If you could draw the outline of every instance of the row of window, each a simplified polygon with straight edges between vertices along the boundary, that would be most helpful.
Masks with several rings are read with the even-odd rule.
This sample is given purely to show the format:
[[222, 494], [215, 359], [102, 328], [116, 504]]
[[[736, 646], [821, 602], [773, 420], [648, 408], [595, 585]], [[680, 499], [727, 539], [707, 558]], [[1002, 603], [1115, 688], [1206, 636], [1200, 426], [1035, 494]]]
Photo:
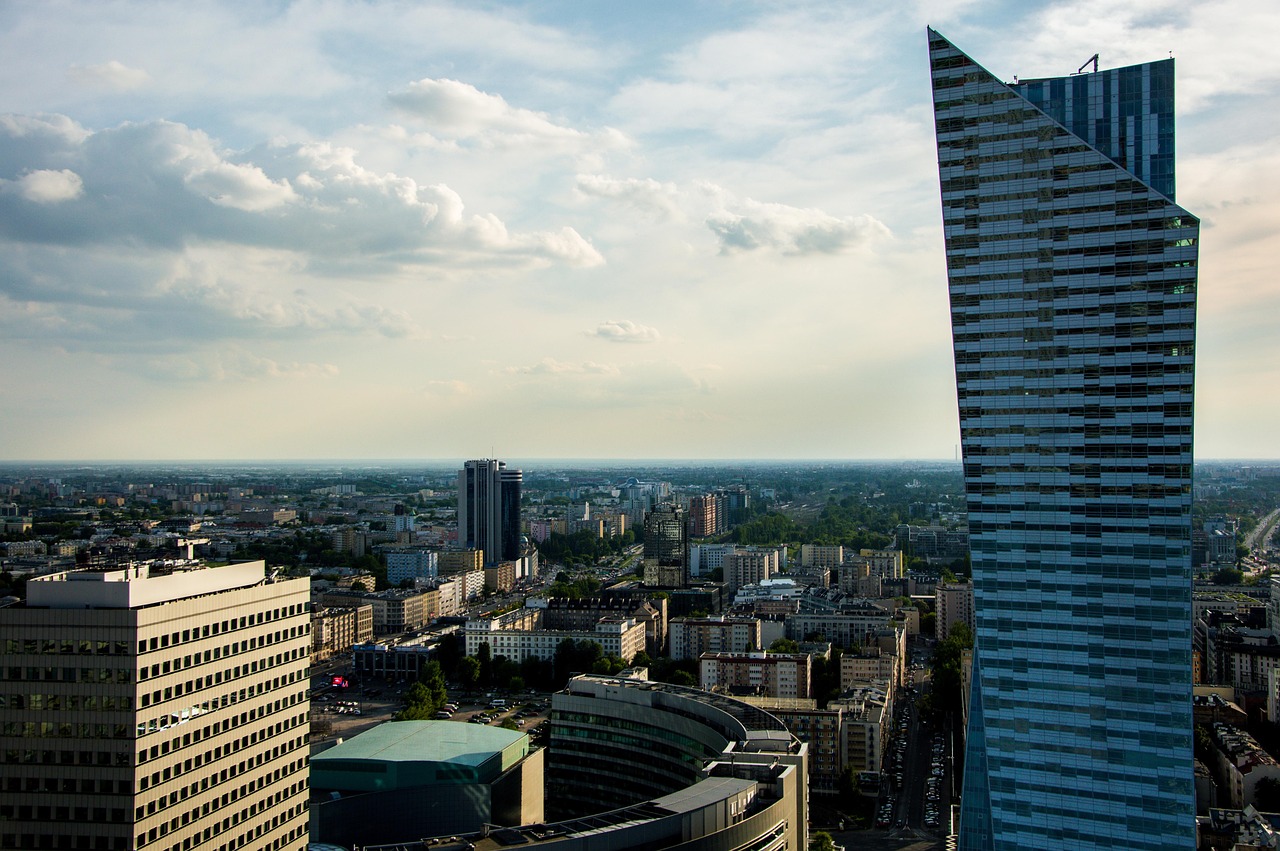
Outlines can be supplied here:
[[130, 655], [130, 642], [122, 641], [55, 639], [5, 639], [3, 651], [7, 654], [52, 654], [64, 655], [75, 654], [84, 656], [91, 655], [109, 655], [126, 656]]
[[[53, 765], [58, 753], [67, 754], [73, 751], [62, 751], [44, 750], [27, 747], [28, 748], [6, 748], [0, 754], [4, 762], [10, 764], [43, 765]], [[77, 765], [95, 765], [101, 767], [127, 767], [131, 765], [132, 753], [125, 751], [75, 751], [78, 755]]]
[[310, 616], [309, 603], [299, 603], [226, 620], [218, 621], [195, 628], [177, 631], [138, 641], [138, 655], [164, 649], [184, 643], [206, 639], [210, 637], [256, 626], [282, 619], [302, 615]]
[[217, 646], [189, 655], [167, 659], [161, 663], [141, 666], [139, 670], [139, 680], [145, 680], [236, 655], [251, 652], [284, 641], [305, 635], [308, 631], [304, 626], [293, 626], [285, 629], [250, 638], [243, 641]]
[[132, 695], [83, 695], [0, 693], [0, 709], [66, 711], [132, 711], [134, 701]]
[[966, 490], [970, 497], [1036, 493], [1043, 494], [1065, 494], [1077, 499], [1127, 498], [1143, 500], [1153, 500], [1178, 497], [1190, 493], [1189, 485], [1176, 485], [1130, 484], [1104, 486], [1097, 483], [1054, 484], [1035, 481], [1015, 484], [1002, 484], [991, 482], [966, 482]]
[[[259, 754], [254, 759], [241, 762], [237, 771], [230, 773], [224, 772], [183, 786], [137, 806], [135, 814], [138, 822], [176, 806], [187, 800], [237, 777], [244, 771], [291, 753], [306, 746], [306, 736], [299, 736], [282, 741], [268, 753]], [[265, 773], [252, 781], [228, 788], [220, 797], [214, 796], [202, 805], [204, 815], [250, 796], [265, 787], [302, 769], [307, 763], [306, 758], [298, 758]], [[290, 719], [288, 725], [280, 725], [283, 731], [299, 726]], [[300, 789], [306, 782], [305, 778], [297, 784]], [[223, 774], [228, 775], [224, 781]]]
[[128, 684], [133, 682], [134, 674], [133, 668], [82, 667], [19, 666], [10, 665], [0, 668], [0, 680], [88, 683], [105, 683]]
[[0, 734], [7, 736], [19, 736], [26, 739], [37, 738], [118, 739], [132, 739], [132, 734], [128, 724], [91, 723], [58, 721], [28, 722], [6, 721], [0, 727]]
[[[190, 732], [152, 746], [139, 754], [139, 764], [170, 753], [176, 753], [229, 730], [244, 726], [253, 720], [275, 712], [284, 711], [305, 701], [306, 692], [300, 692], [260, 706], [256, 709], [229, 716], [209, 725], [189, 728]], [[139, 791], [161, 784], [182, 773], [195, 767], [197, 756], [201, 764], [208, 764], [216, 758], [221, 758], [248, 746], [247, 740], [236, 739], [214, 748], [206, 746], [203, 752], [193, 755], [180, 763], [172, 763], [163, 768], [158, 768], [150, 776], [143, 774], [139, 780]]]
[[[274, 690], [288, 686], [303, 676], [295, 671], [282, 676], [251, 685], [174, 712], [168, 712], [139, 724], [137, 734], [138, 738], [157, 732], [162, 732], [208, 714], [224, 709]], [[287, 704], [295, 699], [296, 695], [291, 695], [285, 698]], [[140, 762], [144, 759], [145, 750], [140, 752]]]
[[[276, 802], [263, 800], [212, 823], [195, 837], [189, 837], [180, 843], [170, 846], [171, 850], [195, 848], [259, 814]], [[307, 811], [307, 801], [302, 801], [279, 812], [269, 820], [245, 832], [224, 847], [237, 848], [254, 841], [295, 819]], [[142, 848], [195, 821], [198, 817], [198, 808], [137, 835], [137, 848]], [[265, 847], [274, 848], [305, 834], [307, 829], [305, 823], [297, 826]], [[258, 848], [263, 847], [261, 843], [255, 843], [253, 847]]]

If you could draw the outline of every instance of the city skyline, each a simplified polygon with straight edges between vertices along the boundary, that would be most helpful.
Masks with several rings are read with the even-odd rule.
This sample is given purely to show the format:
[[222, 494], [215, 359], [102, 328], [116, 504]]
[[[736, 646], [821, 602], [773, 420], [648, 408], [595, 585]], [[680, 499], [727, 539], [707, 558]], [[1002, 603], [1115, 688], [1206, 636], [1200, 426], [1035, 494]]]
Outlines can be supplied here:
[[929, 91], [919, 36], [928, 23], [1001, 64], [990, 70], [1002, 79], [1069, 75], [1096, 52], [1108, 68], [1175, 54], [1179, 59], [1179, 200], [1204, 220], [1196, 426], [1199, 458], [1276, 458], [1268, 427], [1280, 406], [1261, 392], [1280, 378], [1280, 343], [1269, 331], [1280, 301], [1267, 273], [1275, 245], [1278, 117], [1267, 107], [1280, 84], [1280, 61], [1268, 48], [1278, 13], [1259, 4], [921, 3], [891, 13], [869, 5], [709, 4], [585, 10], [575, 5], [291, 3], [264, 10], [212, 3], [192, 10], [66, 2], [0, 9], [0, 347], [4, 460], [280, 460], [449, 458], [828, 459], [952, 461], [959, 442]]

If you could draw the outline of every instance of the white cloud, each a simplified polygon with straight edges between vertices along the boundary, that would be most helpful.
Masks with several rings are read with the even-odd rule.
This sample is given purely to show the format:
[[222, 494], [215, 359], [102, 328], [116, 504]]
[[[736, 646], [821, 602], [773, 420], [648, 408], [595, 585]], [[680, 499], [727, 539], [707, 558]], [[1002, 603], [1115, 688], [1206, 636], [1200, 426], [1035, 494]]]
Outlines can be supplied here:
[[601, 324], [590, 334], [592, 336], [612, 342], [635, 343], [652, 343], [660, 341], [660, 332], [655, 328], [635, 323], [628, 320], [608, 321]]
[[469, 141], [481, 147], [507, 147], [550, 146], [563, 149], [624, 147], [628, 142], [618, 131], [607, 128], [599, 133], [588, 133], [557, 123], [543, 113], [510, 105], [502, 96], [481, 91], [472, 85], [451, 79], [423, 79], [409, 85], [407, 89], [388, 95], [389, 102], [404, 114], [424, 123], [429, 132], [422, 142], [425, 147], [438, 147], [453, 139]]
[[184, 179], [187, 185], [204, 195], [213, 203], [246, 212], [262, 212], [296, 200], [297, 196], [287, 180], [271, 181], [259, 167], [220, 161], [188, 173]]
[[839, 217], [814, 208], [805, 208], [738, 197], [723, 187], [706, 181], [697, 182], [691, 191], [685, 192], [672, 183], [661, 183], [652, 179], [620, 178], [579, 174], [576, 183], [577, 192], [584, 198], [600, 198], [621, 203], [629, 207], [662, 213], [660, 218], [682, 221], [689, 217], [702, 219], [716, 237], [722, 254], [766, 249], [790, 256], [837, 253], [873, 245], [876, 241], [890, 236], [889, 228], [870, 214]]
[[216, 351], [195, 355], [149, 359], [143, 363], [144, 372], [150, 378], [163, 381], [221, 382], [286, 379], [295, 380], [314, 378], [328, 379], [339, 375], [340, 369], [332, 363], [291, 361], [283, 362], [238, 348], [227, 351]]
[[503, 372], [514, 375], [597, 375], [612, 376], [617, 375], [621, 372], [617, 366], [596, 363], [590, 361], [579, 363], [572, 363], [562, 362], [547, 356], [537, 363], [529, 366], [515, 367], [508, 367]]
[[[129, 124], [88, 134], [67, 121], [10, 117], [0, 124], [0, 173], [28, 172], [23, 196], [46, 202], [80, 196], [84, 202], [66, 214], [26, 219], [0, 195], [0, 234], [52, 243], [113, 242], [125, 237], [147, 244], [176, 248], [192, 242], [213, 241], [303, 252], [314, 262], [333, 262], [369, 273], [414, 266], [462, 269], [561, 264], [584, 268], [604, 263], [602, 255], [573, 227], [513, 233], [494, 214], [468, 214], [458, 193], [444, 184], [423, 184], [410, 177], [363, 168], [356, 151], [324, 142], [268, 145], [243, 154], [219, 149], [205, 133], [171, 122]], [[74, 176], [49, 166], [74, 163]]]
[[428, 380], [423, 393], [429, 397], [467, 396], [473, 392], [472, 387], [465, 382], [458, 380]]
[[660, 182], [651, 178], [614, 178], [597, 174], [579, 174], [576, 179], [576, 190], [583, 195], [621, 201], [635, 209], [663, 220], [680, 216], [679, 190], [675, 184], [670, 182]]
[[15, 182], [18, 191], [26, 200], [42, 204], [53, 204], [78, 198], [83, 192], [83, 180], [74, 172], [67, 169], [53, 170], [41, 169], [28, 173]]
[[775, 203], [763, 203], [748, 199], [730, 202], [706, 218], [706, 224], [718, 238], [722, 254], [768, 249], [792, 256], [835, 253], [869, 246], [877, 240], [890, 236], [888, 228], [875, 218], [868, 215], [837, 217], [816, 209], [801, 208]]
[[1111, 68], [1179, 56], [1177, 89], [1180, 114], [1211, 108], [1226, 94], [1254, 94], [1280, 81], [1280, 55], [1274, 48], [1274, 34], [1280, 31], [1280, 6], [1248, 0], [1220, 0], [1198, 3], [1183, 3], [1170, 0], [1140, 0], [1119, 4], [1101, 0], [1052, 3], [1026, 20], [1019, 38], [1002, 37], [1000, 63], [1008, 75], [1043, 76], [1068, 73], [1095, 51], [1100, 53], [1103, 67]]
[[104, 63], [89, 65], [72, 65], [69, 70], [69, 75], [74, 81], [97, 88], [121, 91], [126, 91], [139, 88], [150, 82], [150, 76], [145, 70], [128, 67], [116, 59]]

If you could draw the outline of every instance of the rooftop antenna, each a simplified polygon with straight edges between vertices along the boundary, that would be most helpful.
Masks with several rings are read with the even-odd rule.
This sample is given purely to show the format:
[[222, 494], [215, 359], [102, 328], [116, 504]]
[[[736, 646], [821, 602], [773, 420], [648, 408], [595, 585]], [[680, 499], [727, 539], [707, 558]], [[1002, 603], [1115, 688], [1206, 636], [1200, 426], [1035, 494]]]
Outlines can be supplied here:
[[1085, 62], [1077, 71], [1076, 74], [1080, 74], [1083, 73], [1085, 68], [1092, 64], [1094, 73], [1097, 73], [1099, 69], [1099, 54], [1095, 53], [1092, 57]]

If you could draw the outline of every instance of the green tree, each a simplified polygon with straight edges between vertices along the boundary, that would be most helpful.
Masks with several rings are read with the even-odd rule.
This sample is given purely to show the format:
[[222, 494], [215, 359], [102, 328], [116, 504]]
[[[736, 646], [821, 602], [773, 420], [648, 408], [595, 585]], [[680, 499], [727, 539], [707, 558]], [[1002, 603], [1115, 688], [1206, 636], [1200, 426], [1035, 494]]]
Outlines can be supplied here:
[[687, 671], [681, 669], [677, 669], [672, 673], [667, 681], [675, 685], [693, 687], [697, 687], [697, 681], [695, 677]]
[[1260, 811], [1270, 813], [1280, 812], [1280, 781], [1272, 777], [1265, 777], [1257, 782], [1255, 789], [1255, 807]]
[[479, 660], [471, 656], [464, 656], [458, 663], [456, 667], [456, 678], [464, 689], [474, 689], [479, 682], [481, 666]]
[[833, 837], [828, 833], [824, 831], [816, 831], [810, 835], [809, 851], [835, 851], [836, 846]]
[[933, 658], [932, 691], [935, 698], [930, 702], [935, 711], [947, 707], [959, 706], [961, 701], [962, 673], [961, 669], [963, 652], [973, 647], [973, 635], [966, 623], [958, 622], [950, 627], [948, 637], [939, 643], [934, 650]]
[[464, 654], [465, 647], [462, 637], [456, 633], [451, 633], [443, 636], [438, 643], [433, 656], [440, 664], [447, 678], [457, 677], [457, 667]]
[[[404, 708], [393, 716], [393, 721], [422, 720], [431, 720], [447, 701], [447, 694], [444, 687], [443, 678], [438, 666], [433, 662], [424, 667], [420, 680], [412, 684], [406, 692]], [[434, 664], [434, 670], [430, 670]]]
[[602, 675], [615, 675], [625, 669], [626, 665], [625, 661], [614, 655], [608, 655], [596, 660], [592, 666], [592, 673]]
[[796, 641], [785, 637], [781, 637], [774, 640], [770, 645], [768, 649], [769, 652], [784, 654], [795, 654], [800, 652], [800, 646]]

